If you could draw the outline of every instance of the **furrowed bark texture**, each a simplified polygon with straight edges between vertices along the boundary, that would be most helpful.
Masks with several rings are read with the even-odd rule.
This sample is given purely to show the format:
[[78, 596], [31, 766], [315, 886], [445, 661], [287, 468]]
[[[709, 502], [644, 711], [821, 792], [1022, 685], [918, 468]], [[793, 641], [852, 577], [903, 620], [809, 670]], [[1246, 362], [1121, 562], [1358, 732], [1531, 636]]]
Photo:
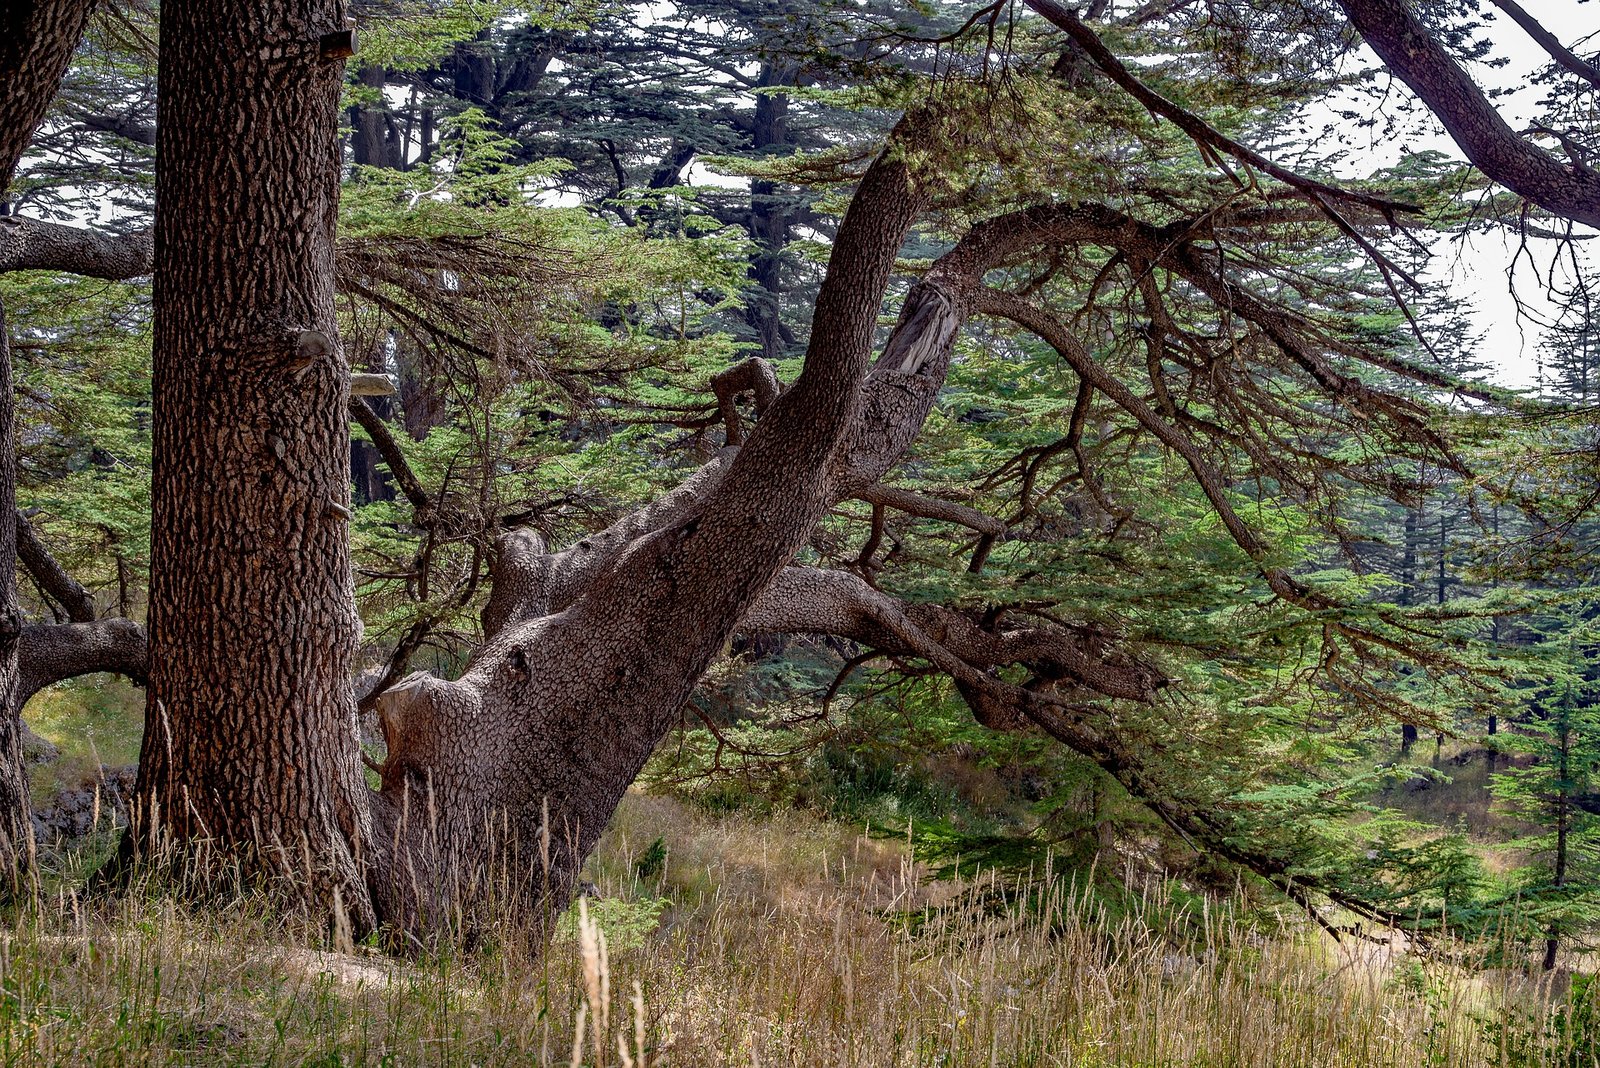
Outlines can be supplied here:
[[[22, 723], [14, 696], [18, 685], [19, 643], [22, 619], [16, 590], [16, 541], [14, 524], [0, 523], [0, 883], [13, 885], [25, 869], [30, 852], [27, 845], [31, 832], [31, 803], [22, 751]], [[14, 510], [16, 464], [14, 447], [15, 411], [8, 332], [4, 308], [0, 305], [0, 516]]]
[[[18, 163], [55, 94], [93, 8], [93, 0], [24, 0], [0, 6], [0, 195], [9, 188]], [[14, 523], [0, 523], [0, 879], [13, 884], [26, 865], [31, 837], [30, 804], [21, 750], [22, 727], [13, 697], [17, 684], [21, 619], [15, 584], [16, 534]], [[15, 414], [8, 332], [4, 311], [0, 306], [0, 516], [12, 515], [15, 505]]]
[[[745, 611], [802, 544], [834, 498], [829, 472], [837, 446], [856, 418], [879, 306], [895, 256], [922, 201], [904, 164], [886, 153], [868, 170], [841, 230], [818, 302], [805, 369], [793, 387], [773, 402], [744, 447], [700, 481], [716, 483], [701, 499], [696, 488], [675, 495], [636, 526], [638, 536], [601, 539], [567, 560], [591, 579], [564, 609], [554, 609], [550, 571], [531, 567], [520, 576], [524, 594], [542, 606], [539, 615], [493, 603], [485, 621], [494, 634], [456, 683], [415, 675], [378, 700], [390, 752], [383, 771], [384, 821], [399, 848], [389, 907], [402, 917], [436, 921], [475, 891], [461, 879], [496, 887], [518, 900], [564, 905], [576, 874], [630, 784]], [[524, 533], [502, 548], [502, 559], [540, 555], [543, 545]], [[603, 568], [581, 567], [583, 554], [609, 557]]]
[[[924, 658], [956, 676], [980, 720], [1002, 728], [1023, 723], [1013, 697], [999, 693], [984, 672], [1002, 664], [1025, 663], [1041, 678], [1092, 696], [1147, 697], [1162, 681], [1151, 671], [1111, 652], [1100, 635], [1023, 627], [987, 630], [955, 612], [901, 604], [845, 574], [784, 566], [829, 505], [857, 495], [996, 535], [1003, 525], [970, 509], [877, 485], [915, 438], [946, 376], [960, 327], [983, 294], [983, 273], [1016, 249], [1042, 240], [1103, 240], [1105, 219], [1027, 210], [978, 225], [914, 285], [883, 352], [865, 375], [870, 339], [888, 270], [918, 204], [907, 175], [887, 155], [870, 170], [840, 235], [818, 310], [806, 372], [787, 394], [755, 387], [762, 413], [747, 444], [726, 449], [669, 495], [557, 553], [533, 530], [505, 535], [492, 565], [494, 588], [483, 618], [488, 642], [456, 683], [416, 674], [377, 699], [391, 755], [383, 768], [384, 822], [399, 849], [392, 900], [408, 926], [427, 927], [472, 887], [446, 887], [445, 870], [481, 885], [513, 870], [554, 908], [564, 901], [573, 876], [639, 768], [672, 724], [697, 677], [733, 630], [819, 631], [853, 637], [889, 654]], [[503, 846], [541, 864], [500, 863], [488, 853]]]
[[359, 632], [348, 552], [348, 371], [335, 339], [334, 235], [339, 169], [338, 112], [343, 62], [319, 58], [319, 36], [343, 27], [344, 11], [334, 0], [268, 0], [264, 2], [175, 0], [161, 7], [156, 241], [149, 709], [141, 759], [135, 844], [162, 830], [180, 841], [206, 839], [265, 868], [288, 867], [307, 894], [325, 903], [337, 892], [358, 929], [373, 923], [362, 854], [372, 843], [349, 678]]

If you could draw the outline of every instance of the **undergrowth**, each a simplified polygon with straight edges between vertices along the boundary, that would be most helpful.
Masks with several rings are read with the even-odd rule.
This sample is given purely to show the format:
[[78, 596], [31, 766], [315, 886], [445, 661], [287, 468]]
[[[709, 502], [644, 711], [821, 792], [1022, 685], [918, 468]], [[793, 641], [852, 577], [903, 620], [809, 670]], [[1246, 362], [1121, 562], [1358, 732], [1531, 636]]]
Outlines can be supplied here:
[[63, 879], [9, 916], [0, 944], [0, 1054], [7, 1064], [780, 1065], [1203, 1065], [1210, 1066], [1591, 1065], [1594, 1015], [1556, 978], [1535, 980], [1516, 970], [1477, 972], [1453, 963], [1447, 946], [1425, 955], [1357, 939], [1337, 946], [1302, 920], [1251, 917], [1156, 887], [1110, 910], [1077, 873], [1042, 869], [1021, 893], [1013, 881], [971, 871], [936, 880], [900, 840], [874, 837], [797, 812], [758, 819], [714, 816], [681, 801], [635, 793], [628, 798], [587, 872], [595, 886], [561, 925], [549, 953], [539, 956], [510, 928], [475, 946], [401, 959], [367, 948], [332, 953], [319, 933], [275, 914], [260, 896], [193, 906], [154, 883], [114, 898], [84, 899]]

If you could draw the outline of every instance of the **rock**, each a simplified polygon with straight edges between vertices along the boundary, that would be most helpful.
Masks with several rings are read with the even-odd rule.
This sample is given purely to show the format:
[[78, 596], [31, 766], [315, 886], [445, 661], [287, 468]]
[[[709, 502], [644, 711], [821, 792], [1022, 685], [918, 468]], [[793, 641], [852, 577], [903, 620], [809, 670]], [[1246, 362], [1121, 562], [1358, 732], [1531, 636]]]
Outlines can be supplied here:
[[123, 767], [103, 769], [100, 779], [92, 779], [76, 787], [63, 789], [50, 799], [36, 799], [32, 819], [36, 839], [43, 845], [58, 845], [88, 836], [95, 828], [108, 829], [124, 825], [126, 821], [126, 803], [133, 790], [137, 769], [136, 764]]
[[22, 727], [21, 743], [24, 759], [28, 764], [41, 765], [51, 763], [60, 757], [60, 749], [53, 743], [36, 733], [24, 723]]

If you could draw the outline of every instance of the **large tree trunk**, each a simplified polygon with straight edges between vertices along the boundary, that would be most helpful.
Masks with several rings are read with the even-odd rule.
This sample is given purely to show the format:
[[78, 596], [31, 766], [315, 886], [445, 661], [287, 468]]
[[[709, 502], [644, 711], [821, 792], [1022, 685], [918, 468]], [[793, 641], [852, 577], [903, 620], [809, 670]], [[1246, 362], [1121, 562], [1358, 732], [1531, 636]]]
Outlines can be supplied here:
[[[55, 95], [93, 7], [93, 0], [24, 0], [0, 7], [0, 196], [8, 189], [22, 155]], [[16, 533], [14, 522], [0, 522], [0, 881], [14, 889], [31, 853], [30, 799], [21, 750], [22, 726], [13, 697], [18, 681], [18, 645], [22, 630], [15, 583]], [[16, 465], [14, 447], [15, 411], [8, 335], [4, 309], [0, 307], [0, 518], [14, 514]]]
[[338, 108], [343, 62], [320, 55], [319, 38], [342, 29], [343, 7], [333, 0], [269, 0], [265, 2], [173, 0], [161, 7], [156, 246], [149, 706], [135, 816], [134, 849], [161, 833], [182, 844], [205, 838], [258, 871], [285, 873], [324, 904], [338, 897], [358, 928], [374, 922], [364, 871], [371, 839], [349, 674], [359, 634], [348, 551], [349, 481], [348, 370], [334, 338], [334, 237], [339, 175]]
[[487, 896], [548, 916], [564, 905], [577, 874], [628, 786], [678, 716], [695, 683], [749, 608], [802, 544], [834, 498], [830, 473], [835, 451], [858, 417], [877, 313], [892, 264], [922, 200], [904, 163], [886, 154], [871, 167], [840, 230], [817, 308], [812, 345], [799, 381], [771, 405], [744, 446], [610, 536], [587, 539], [563, 554], [546, 555], [538, 536], [521, 532], [503, 544], [486, 628], [491, 635], [462, 678], [452, 683], [419, 674], [387, 692], [377, 702], [390, 752], [384, 766], [379, 823], [399, 846], [390, 881], [380, 892], [388, 913], [407, 927], [436, 927]]
[[[0, 884], [14, 891], [30, 857], [31, 805], [22, 748], [23, 731], [19, 703], [12, 698], [18, 687], [18, 650], [22, 627], [15, 580], [16, 543], [14, 523], [0, 523]], [[14, 511], [16, 462], [13, 444], [15, 415], [8, 333], [4, 309], [0, 306], [0, 517]]]

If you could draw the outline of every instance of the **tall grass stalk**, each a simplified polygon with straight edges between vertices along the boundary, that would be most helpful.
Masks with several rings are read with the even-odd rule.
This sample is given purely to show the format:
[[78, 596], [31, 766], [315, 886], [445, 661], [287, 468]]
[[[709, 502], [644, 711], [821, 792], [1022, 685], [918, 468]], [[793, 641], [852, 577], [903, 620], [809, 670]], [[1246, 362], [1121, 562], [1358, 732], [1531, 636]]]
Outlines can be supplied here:
[[[1472, 1066], [1580, 1064], [1571, 1039], [1522, 1036], [1499, 1021], [1544, 1021], [1566, 995], [1562, 983], [1512, 970], [1472, 971], [1441, 951], [1423, 959], [1399, 943], [1333, 942], [1306, 922], [1264, 927], [1222, 907], [1173, 912], [1157, 885], [1114, 914], [1090, 888], [1094, 880], [1046, 869], [1024, 890], [991, 874], [960, 883], [929, 882], [904, 846], [789, 813], [764, 822], [713, 818], [668, 800], [632, 795], [589, 869], [599, 896], [580, 899], [543, 956], [510, 921], [464, 948], [449, 943], [399, 959], [271, 909], [271, 895], [242, 881], [199, 896], [153, 876], [115, 898], [86, 899], [62, 885], [11, 911], [0, 937], [0, 1055], [7, 1064], [270, 1064], [585, 1065], [601, 1068], [744, 1065], [869, 1066]], [[640, 858], [661, 838], [671, 843], [668, 860], [641, 873]]]

